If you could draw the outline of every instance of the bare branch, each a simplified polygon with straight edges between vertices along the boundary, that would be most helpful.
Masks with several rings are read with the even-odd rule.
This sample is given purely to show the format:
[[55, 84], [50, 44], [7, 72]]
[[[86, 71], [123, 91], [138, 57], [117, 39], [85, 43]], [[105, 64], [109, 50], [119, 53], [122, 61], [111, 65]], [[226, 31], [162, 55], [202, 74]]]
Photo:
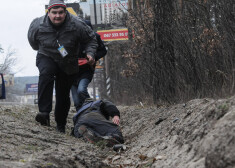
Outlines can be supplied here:
[[14, 49], [10, 46], [7, 50], [7, 52], [5, 53], [1, 53], [2, 57], [1, 55], [0, 66], [0, 72], [6, 74], [13, 73], [13, 67], [16, 65], [17, 61], [16, 53], [16, 49]]

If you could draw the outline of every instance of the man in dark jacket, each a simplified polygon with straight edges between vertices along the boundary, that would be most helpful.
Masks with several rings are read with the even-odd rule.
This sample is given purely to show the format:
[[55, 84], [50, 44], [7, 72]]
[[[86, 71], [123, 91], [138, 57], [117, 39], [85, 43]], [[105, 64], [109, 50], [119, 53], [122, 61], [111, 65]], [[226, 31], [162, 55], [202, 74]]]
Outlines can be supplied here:
[[70, 106], [70, 99], [69, 95], [71, 86], [75, 79], [79, 71], [78, 62], [78, 56], [81, 49], [81, 45], [85, 46], [85, 50], [88, 60], [88, 64], [93, 65], [94, 63], [94, 55], [96, 51], [97, 45], [96, 37], [92, 29], [83, 22], [83, 21], [67, 12], [66, 5], [63, 0], [50, 0], [49, 2], [47, 14], [39, 18], [34, 19], [31, 24], [28, 33], [28, 39], [30, 44], [33, 49], [38, 51], [36, 60], [36, 64], [39, 70], [38, 101], [39, 112], [36, 116], [35, 120], [43, 125], [49, 126], [50, 122], [49, 113], [51, 112], [52, 108], [53, 87], [55, 82], [56, 99], [55, 112], [55, 120], [57, 124], [57, 130], [64, 133], [68, 114]]
[[[88, 64], [83, 64], [85, 65], [80, 65], [80, 68], [77, 79], [73, 84], [71, 88], [72, 97], [74, 102], [74, 105], [76, 109], [77, 112], [80, 107], [81, 107], [85, 99], [90, 97], [90, 96], [87, 89], [89, 84], [92, 80], [94, 74], [95, 68], [95, 64], [92, 66]], [[98, 45], [97, 50], [95, 56], [95, 61], [97, 61], [101, 58], [105, 56], [107, 52], [106, 48], [98, 33], [95, 33]], [[79, 55], [79, 59], [86, 59], [85, 49], [81, 51], [83, 52]], [[85, 23], [93, 29], [93, 28], [90, 21], [89, 20], [85, 20]]]
[[[111, 102], [106, 100], [100, 100], [94, 101], [90, 98], [89, 98], [85, 100], [85, 101], [74, 117], [73, 116], [74, 128], [73, 133], [75, 137], [79, 138], [82, 137], [86, 140], [92, 143], [94, 143], [100, 140], [104, 139], [108, 139], [110, 143], [106, 145], [112, 146], [112, 145], [124, 143], [124, 140], [119, 126], [120, 122], [120, 113], [116, 106]], [[112, 119], [112, 121], [109, 120], [110, 116]]]

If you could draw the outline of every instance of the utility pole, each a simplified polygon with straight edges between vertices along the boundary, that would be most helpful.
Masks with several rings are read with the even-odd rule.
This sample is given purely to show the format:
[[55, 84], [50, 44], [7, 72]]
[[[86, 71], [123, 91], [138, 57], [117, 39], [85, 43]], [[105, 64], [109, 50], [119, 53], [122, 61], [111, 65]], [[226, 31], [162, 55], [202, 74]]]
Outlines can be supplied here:
[[93, 99], [96, 100], [96, 90], [95, 79], [96, 75], [94, 74], [92, 82], [93, 88]]
[[[96, 87], [95, 80], [96, 76], [94, 73], [93, 80], [93, 84], [92, 82], [93, 86], [93, 97], [95, 101], [96, 99]], [[96, 0], [93, 0], [94, 6], [94, 11], [95, 25], [95, 31], [97, 28], [97, 19], [96, 6]]]
[[93, 0], [94, 4], [94, 10], [95, 24], [96, 29], [97, 27], [97, 18], [96, 5], [96, 0]]

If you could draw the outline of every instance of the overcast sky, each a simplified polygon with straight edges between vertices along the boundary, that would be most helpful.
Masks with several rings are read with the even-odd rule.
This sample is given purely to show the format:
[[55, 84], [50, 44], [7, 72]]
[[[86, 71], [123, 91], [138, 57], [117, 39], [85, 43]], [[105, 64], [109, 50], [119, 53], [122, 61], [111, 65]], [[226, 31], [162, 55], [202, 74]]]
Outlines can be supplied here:
[[35, 76], [39, 75], [38, 69], [35, 64], [36, 56], [36, 52], [31, 47], [28, 42], [27, 35], [28, 29], [30, 24], [34, 18], [39, 17], [45, 14], [45, 5], [47, 5], [50, 0], [13, 0], [7, 1], [1, 0], [0, 11], [1, 16], [0, 19], [0, 44], [5, 51], [11, 46], [14, 49], [16, 49], [17, 53], [16, 55], [18, 59], [17, 68], [15, 69], [23, 69], [17, 72], [14, 76]]
[[38, 75], [38, 71], [35, 65], [36, 51], [32, 50], [28, 42], [27, 37], [27, 32], [31, 21], [35, 18], [43, 15], [45, 11], [44, 9], [46, 4], [48, 3], [48, 0], [19, 0], [5, 1], [1, 0], [0, 11], [1, 15], [0, 20], [1, 25], [0, 30], [0, 43], [2, 47], [6, 52], [10, 46], [17, 51], [16, 55], [18, 59], [17, 65], [17, 69], [22, 69], [20, 72], [16, 73], [16, 76], [33, 76]]

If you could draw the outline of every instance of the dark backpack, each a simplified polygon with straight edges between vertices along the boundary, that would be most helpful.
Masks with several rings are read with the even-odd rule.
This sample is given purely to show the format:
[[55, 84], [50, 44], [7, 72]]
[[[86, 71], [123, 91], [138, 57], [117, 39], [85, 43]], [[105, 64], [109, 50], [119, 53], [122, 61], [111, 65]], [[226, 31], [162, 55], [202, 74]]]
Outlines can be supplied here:
[[86, 104], [81, 107], [73, 117], [73, 119], [74, 125], [76, 123], [77, 119], [79, 116], [81, 114], [85, 111], [89, 109], [91, 109], [96, 106], [101, 104], [102, 100], [96, 100], [98, 101], [93, 101]]

